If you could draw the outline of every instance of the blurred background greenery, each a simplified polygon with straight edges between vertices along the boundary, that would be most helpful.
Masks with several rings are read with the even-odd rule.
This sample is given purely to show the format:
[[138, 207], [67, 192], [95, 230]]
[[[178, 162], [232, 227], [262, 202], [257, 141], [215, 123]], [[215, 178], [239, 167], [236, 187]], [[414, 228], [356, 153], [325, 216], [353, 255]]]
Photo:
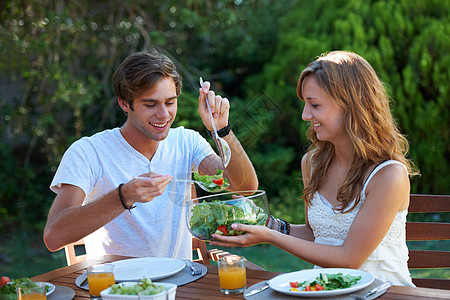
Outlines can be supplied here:
[[[15, 277], [36, 275], [65, 265], [64, 252], [50, 253], [42, 243], [42, 232], [54, 195], [48, 187], [65, 149], [77, 139], [104, 129], [120, 126], [126, 119], [117, 106], [111, 84], [111, 77], [117, 65], [129, 54], [143, 49], [155, 48], [169, 56], [176, 64], [184, 80], [176, 124], [196, 129], [206, 137], [205, 130], [197, 113], [197, 88], [199, 75], [212, 82], [214, 90], [231, 99], [231, 124], [255, 166], [260, 182], [260, 188], [267, 191], [272, 214], [295, 223], [304, 222], [303, 205], [301, 201], [300, 160], [308, 145], [305, 136], [306, 123], [301, 120], [302, 105], [296, 96], [295, 88], [300, 71], [311, 61], [323, 52], [342, 49], [354, 51], [368, 60], [385, 83], [392, 100], [392, 109], [402, 131], [411, 142], [410, 156], [419, 166], [422, 176], [412, 179], [412, 193], [450, 194], [449, 150], [450, 78], [450, 0], [379, 0], [375, 1], [343, 0], [238, 0], [232, 1], [192, 0], [182, 1], [112, 0], [108, 1], [18, 0], [0, 0], [0, 274]], [[270, 270], [287, 272], [311, 266], [269, 244], [230, 251], [245, 255], [248, 259]], [[444, 247], [440, 245], [422, 243], [411, 247]], [[436, 221], [448, 218], [448, 214], [429, 216]], [[436, 275], [450, 278], [449, 271]]]

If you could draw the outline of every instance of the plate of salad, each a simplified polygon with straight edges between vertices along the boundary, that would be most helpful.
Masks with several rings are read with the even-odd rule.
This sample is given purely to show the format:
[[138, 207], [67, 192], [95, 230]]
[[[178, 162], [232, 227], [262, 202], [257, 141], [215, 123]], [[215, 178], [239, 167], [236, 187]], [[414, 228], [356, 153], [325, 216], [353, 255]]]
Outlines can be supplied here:
[[278, 292], [292, 296], [311, 297], [319, 298], [340, 295], [355, 292], [368, 286], [374, 281], [374, 277], [369, 273], [357, 269], [335, 268], [320, 268], [298, 271], [285, 274], [278, 276], [268, 282], [270, 288]]
[[[24, 283], [32, 282], [32, 280], [26, 277], [25, 278], [15, 279], [10, 280], [7, 276], [2, 276], [0, 286], [0, 299], [5, 300], [16, 300], [17, 298], [16, 288]], [[52, 284], [47, 282], [44, 282], [46, 286], [46, 295], [48, 296], [55, 291], [55, 286]]]

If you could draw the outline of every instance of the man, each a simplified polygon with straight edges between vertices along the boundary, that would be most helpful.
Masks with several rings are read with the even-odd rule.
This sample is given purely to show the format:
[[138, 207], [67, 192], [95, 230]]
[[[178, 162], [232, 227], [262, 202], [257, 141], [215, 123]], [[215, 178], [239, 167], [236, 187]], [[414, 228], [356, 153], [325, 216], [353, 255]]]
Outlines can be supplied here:
[[224, 177], [229, 179], [231, 190], [251, 190], [257, 188], [258, 182], [253, 166], [232, 131], [228, 130], [229, 101], [209, 90], [210, 85], [207, 81], [200, 89], [198, 113], [209, 132], [213, 128], [206, 104], [206, 94], [210, 104], [216, 126], [230, 146], [232, 153], [230, 162], [225, 169], [220, 158], [197, 132], [181, 127], [170, 129], [177, 112], [177, 99], [181, 92], [181, 79], [170, 59], [154, 50], [138, 52], [129, 56], [120, 64], [113, 77], [113, 85], [120, 106], [128, 117], [122, 127], [103, 131], [89, 137], [84, 137], [72, 144], [64, 155], [50, 187], [57, 194], [49, 212], [44, 234], [44, 242], [49, 250], [55, 251], [84, 237], [88, 258], [106, 254], [115, 254], [139, 257], [148, 256], [171, 257], [183, 259], [192, 257], [191, 238], [186, 222], [186, 203], [191, 197], [191, 189], [189, 185], [178, 183], [171, 179], [190, 179], [192, 170], [197, 171], [201, 174], [215, 174], [217, 169], [224, 169]]

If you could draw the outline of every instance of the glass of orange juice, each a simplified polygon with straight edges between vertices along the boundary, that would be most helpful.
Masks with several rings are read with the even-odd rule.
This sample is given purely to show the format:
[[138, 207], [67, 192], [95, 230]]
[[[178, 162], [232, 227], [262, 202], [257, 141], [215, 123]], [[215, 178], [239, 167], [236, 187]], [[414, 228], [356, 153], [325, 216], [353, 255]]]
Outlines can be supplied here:
[[87, 275], [88, 281], [89, 291], [91, 298], [100, 298], [100, 292], [115, 284], [114, 271], [114, 264], [102, 264], [100, 265], [93, 265], [87, 268]]
[[246, 288], [246, 277], [245, 258], [240, 256], [234, 255], [230, 255], [220, 259], [218, 262], [218, 267], [220, 288], [221, 292], [225, 294], [238, 294], [244, 292]]
[[16, 288], [17, 295], [17, 299], [20, 300], [45, 300], [47, 299], [46, 294], [46, 286], [44, 282], [28, 282], [20, 284], [21, 285]]

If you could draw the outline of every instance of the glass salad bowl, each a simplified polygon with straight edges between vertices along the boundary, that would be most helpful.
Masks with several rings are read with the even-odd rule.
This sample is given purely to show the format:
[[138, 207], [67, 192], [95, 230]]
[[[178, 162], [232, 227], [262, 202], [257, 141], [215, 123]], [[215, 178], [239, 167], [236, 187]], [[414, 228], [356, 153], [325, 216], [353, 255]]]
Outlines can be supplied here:
[[243, 191], [223, 193], [196, 198], [188, 202], [187, 217], [187, 224], [192, 235], [201, 240], [211, 240], [214, 233], [225, 235], [238, 235], [245, 232], [233, 230], [231, 224], [236, 223], [266, 226], [270, 216], [270, 212], [267, 197], [265, 191], [259, 190]]

